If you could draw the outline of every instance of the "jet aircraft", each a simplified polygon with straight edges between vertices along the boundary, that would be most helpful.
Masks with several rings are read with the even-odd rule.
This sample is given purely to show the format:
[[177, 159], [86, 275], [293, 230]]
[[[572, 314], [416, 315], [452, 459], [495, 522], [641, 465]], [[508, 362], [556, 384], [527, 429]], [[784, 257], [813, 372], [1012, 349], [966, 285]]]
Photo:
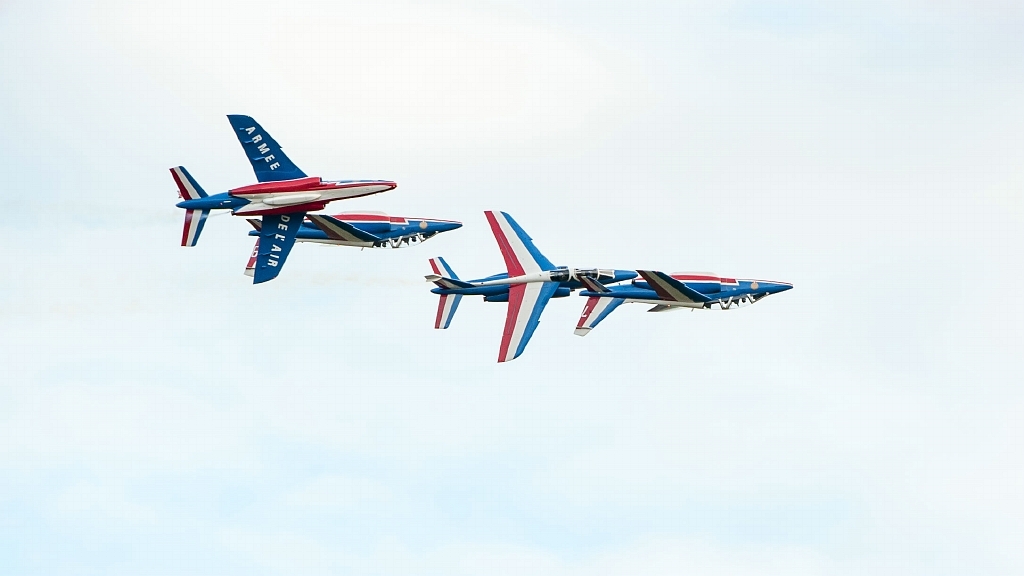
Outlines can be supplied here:
[[586, 279], [601, 280], [608, 284], [636, 278], [637, 274], [630, 270], [592, 269], [579, 269], [555, 266], [536, 248], [528, 234], [507, 213], [487, 211], [485, 215], [506, 263], [507, 272], [472, 281], [461, 281], [441, 256], [429, 260], [434, 273], [425, 278], [437, 286], [430, 291], [440, 296], [435, 323], [436, 330], [448, 328], [463, 295], [483, 296], [485, 302], [508, 302], [508, 309], [498, 357], [498, 363], [515, 359], [523, 353], [538, 324], [542, 312], [550, 299], [568, 296], [574, 290], [582, 288]]
[[608, 287], [590, 278], [581, 279], [587, 288], [579, 294], [588, 298], [574, 333], [580, 336], [585, 336], [622, 303], [641, 303], [654, 305], [648, 312], [659, 312], [683, 308], [698, 309], [710, 309], [717, 304], [722, 311], [743, 305], [756, 303], [767, 296], [791, 289], [793, 284], [783, 282], [726, 278], [711, 274], [693, 273], [668, 274], [658, 271], [638, 270], [643, 280], [634, 280], [630, 286], [620, 286]]
[[[317, 214], [308, 215], [296, 234], [296, 242], [308, 242], [321, 244], [379, 248], [399, 248], [419, 244], [442, 232], [456, 229], [462, 226], [461, 222], [434, 219], [397, 217], [378, 212], [349, 212], [333, 216]], [[259, 251], [260, 240], [258, 237], [245, 272], [248, 276], [254, 274]], [[247, 220], [254, 228], [248, 235], [260, 237], [262, 222], [256, 218]]]
[[286, 156], [277, 142], [252, 117], [241, 115], [228, 115], [229, 121], [253, 169], [259, 183], [209, 196], [183, 166], [169, 169], [183, 199], [176, 206], [186, 210], [181, 246], [195, 246], [211, 210], [231, 210], [233, 215], [246, 217], [261, 216], [260, 243], [255, 263], [254, 283], [267, 282], [278, 275], [294, 243], [307, 212], [322, 210], [331, 201], [360, 197], [392, 190], [398, 185], [388, 180], [350, 180], [328, 181], [318, 177], [309, 177]]

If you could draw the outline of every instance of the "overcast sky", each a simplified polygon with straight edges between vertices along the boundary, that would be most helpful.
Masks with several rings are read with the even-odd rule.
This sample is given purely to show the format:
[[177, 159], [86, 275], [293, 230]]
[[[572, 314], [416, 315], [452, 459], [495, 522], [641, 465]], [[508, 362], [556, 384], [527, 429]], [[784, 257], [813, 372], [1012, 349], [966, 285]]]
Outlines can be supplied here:
[[[1021, 361], [1024, 218], [1024, 9], [1012, 2], [502, 2], [26, 1], [0, 1], [0, 260], [0, 572], [17, 575], [344, 574], [377, 575], [1018, 574], [1024, 571], [1024, 372]], [[572, 334], [583, 298], [553, 300], [524, 356], [508, 364], [495, 364], [506, 305], [465, 299], [448, 331], [432, 330], [437, 300], [423, 280], [429, 257], [443, 255], [461, 277], [481, 277], [504, 269], [482, 214], [486, 208], [511, 212], [553, 262], [571, 266], [690, 270], [792, 282], [796, 288], [743, 310], [647, 314], [640, 305], [623, 306], [584, 339]], [[255, 287], [242, 272], [252, 245], [242, 218], [211, 216], [198, 247], [180, 248], [182, 216], [168, 167], [184, 165], [211, 194], [255, 181], [224, 114], [255, 116], [307, 173], [333, 179], [391, 178], [395, 191], [330, 207], [459, 220], [466, 226], [414, 248], [390, 251], [297, 245], [279, 279]]]

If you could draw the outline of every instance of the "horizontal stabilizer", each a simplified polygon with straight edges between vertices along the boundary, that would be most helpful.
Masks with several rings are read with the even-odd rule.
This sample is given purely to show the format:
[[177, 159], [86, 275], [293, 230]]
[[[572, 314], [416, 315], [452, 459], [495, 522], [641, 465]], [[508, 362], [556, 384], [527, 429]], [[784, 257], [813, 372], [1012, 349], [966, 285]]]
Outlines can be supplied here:
[[363, 231], [352, 225], [327, 215], [311, 214], [308, 217], [313, 224], [327, 235], [330, 239], [347, 242], [355, 244], [364, 244], [369, 246], [381, 240], [381, 238]]
[[576, 328], [574, 334], [580, 336], [585, 336], [613, 311], [625, 301], [621, 298], [602, 297], [590, 296], [587, 301], [582, 312]]
[[648, 310], [648, 312], [661, 312], [677, 310], [682, 309], [678, 306], [662, 305], [656, 305]]
[[689, 287], [665, 273], [660, 271], [638, 270], [639, 274], [645, 279], [653, 290], [658, 294], [661, 299], [677, 302], [696, 304], [709, 302], [711, 299], [697, 291]]
[[210, 211], [208, 210], [194, 210], [190, 209], [186, 210], [181, 245], [191, 247], [196, 245]]
[[448, 328], [461, 300], [462, 295], [456, 294], [442, 294], [440, 296], [435, 323], [435, 329], [446, 329]]
[[252, 218], [248, 218], [247, 221], [257, 232], [261, 230], [262, 225], [262, 221], [260, 219]]
[[435, 284], [442, 288], [450, 289], [469, 288], [474, 288], [473, 284], [455, 279], [451, 278], [447, 278], [436, 274], [425, 275], [426, 280]]

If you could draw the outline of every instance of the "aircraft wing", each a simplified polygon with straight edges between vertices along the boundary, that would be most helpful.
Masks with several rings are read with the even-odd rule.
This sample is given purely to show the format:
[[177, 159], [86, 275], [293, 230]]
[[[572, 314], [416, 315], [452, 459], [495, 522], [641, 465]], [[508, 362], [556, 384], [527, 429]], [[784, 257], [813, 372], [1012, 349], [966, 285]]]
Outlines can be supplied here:
[[307, 217], [331, 239], [354, 243], [363, 244], [371, 246], [382, 239], [379, 237], [368, 233], [338, 219], [325, 215], [312, 214]]
[[531, 238], [515, 221], [511, 216], [504, 212], [485, 211], [485, 215], [505, 261], [509, 277], [550, 270], [554, 270], [555, 266], [535, 247]]
[[243, 115], [228, 115], [229, 121], [250, 163], [259, 182], [288, 180], [306, 177], [305, 173], [294, 164], [284, 153], [281, 147], [253, 118]]
[[555, 293], [559, 286], [557, 282], [513, 284], [510, 288], [506, 320], [500, 348], [498, 362], [505, 362], [515, 359], [523, 353], [539, 322], [540, 317], [549, 300]]
[[711, 299], [670, 276], [664, 272], [644, 270], [638, 270], [639, 274], [644, 278], [661, 299], [670, 301], [690, 303], [702, 303], [709, 302]]
[[256, 259], [254, 273], [254, 284], [265, 282], [277, 277], [295, 241], [296, 234], [305, 217], [304, 211], [294, 213], [263, 216], [259, 239], [256, 250]]

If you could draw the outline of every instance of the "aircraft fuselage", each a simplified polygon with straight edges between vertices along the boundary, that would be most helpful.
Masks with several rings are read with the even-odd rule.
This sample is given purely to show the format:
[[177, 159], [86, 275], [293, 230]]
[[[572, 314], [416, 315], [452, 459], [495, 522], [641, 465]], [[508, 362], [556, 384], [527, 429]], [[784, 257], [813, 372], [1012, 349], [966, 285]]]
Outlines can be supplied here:
[[230, 209], [235, 216], [257, 216], [322, 210], [331, 201], [367, 196], [394, 189], [398, 185], [392, 181], [376, 180], [325, 181], [317, 177], [305, 177], [291, 180], [266, 182], [242, 187], [205, 197], [186, 200], [178, 203], [177, 207], [189, 210], [213, 210]]
[[484, 300], [490, 302], [507, 302], [509, 290], [512, 285], [539, 282], [559, 282], [559, 287], [552, 297], [556, 298], [568, 296], [574, 291], [583, 288], [583, 284], [577, 279], [582, 275], [588, 275], [595, 278], [599, 277], [602, 283], [611, 284], [637, 278], [637, 272], [630, 270], [607, 270], [590, 269], [580, 270], [560, 267], [553, 270], [532, 274], [510, 277], [506, 272], [479, 279], [466, 281], [470, 286], [451, 288], [436, 287], [430, 292], [441, 295], [475, 295], [484, 296]]
[[635, 280], [628, 286], [611, 286], [607, 292], [581, 291], [580, 296], [624, 299], [628, 302], [635, 302], [674, 307], [699, 308], [711, 308], [713, 304], [717, 304], [723, 309], [728, 309], [734, 304], [753, 303], [768, 295], [778, 293], [792, 288], [792, 284], [783, 282], [747, 279], [722, 278], [709, 275], [678, 273], [670, 276], [692, 289], [710, 298], [710, 302], [676, 302], [663, 300], [646, 280]]

